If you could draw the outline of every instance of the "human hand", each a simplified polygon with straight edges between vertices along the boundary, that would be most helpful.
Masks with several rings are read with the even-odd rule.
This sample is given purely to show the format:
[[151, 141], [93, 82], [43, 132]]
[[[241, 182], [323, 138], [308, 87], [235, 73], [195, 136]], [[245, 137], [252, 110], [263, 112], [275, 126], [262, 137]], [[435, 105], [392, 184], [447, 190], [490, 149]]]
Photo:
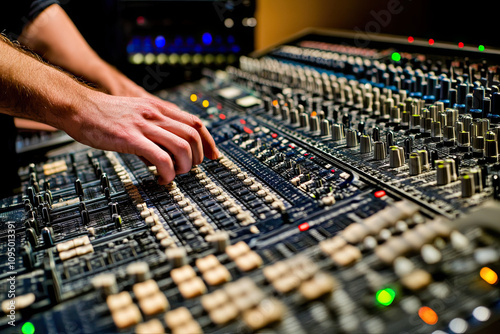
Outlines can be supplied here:
[[69, 113], [70, 119], [61, 122], [61, 127], [71, 136], [78, 141], [96, 148], [134, 154], [142, 157], [156, 166], [160, 176], [159, 183], [166, 184], [172, 181], [176, 174], [182, 174], [188, 172], [193, 166], [202, 162], [204, 156], [210, 159], [214, 159], [220, 156], [213, 139], [199, 118], [181, 110], [175, 105], [154, 97], [137, 98], [112, 96], [100, 92], [92, 91], [83, 100], [80, 107], [75, 113]]

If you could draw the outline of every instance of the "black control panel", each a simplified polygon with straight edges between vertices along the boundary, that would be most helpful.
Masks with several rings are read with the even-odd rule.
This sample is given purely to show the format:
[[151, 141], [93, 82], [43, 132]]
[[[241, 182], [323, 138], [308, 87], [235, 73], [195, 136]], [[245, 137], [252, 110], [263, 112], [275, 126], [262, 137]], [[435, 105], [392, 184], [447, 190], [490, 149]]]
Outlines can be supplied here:
[[430, 47], [394, 37], [375, 36], [365, 48], [356, 47], [354, 35], [343, 32], [311, 31], [259, 54], [239, 58], [239, 66], [217, 71], [206, 70], [202, 80], [156, 93], [201, 118], [212, 134], [222, 155], [218, 160], [206, 160], [166, 186], [158, 186], [156, 168], [146, 166], [137, 156], [87, 149], [64, 153], [20, 169], [24, 193], [0, 201], [1, 259], [2, 332], [23, 333], [369, 333], [467, 333], [493, 329], [499, 316], [500, 229], [498, 224], [500, 189], [498, 154], [500, 109], [498, 70], [495, 51], [456, 50], [445, 44]]

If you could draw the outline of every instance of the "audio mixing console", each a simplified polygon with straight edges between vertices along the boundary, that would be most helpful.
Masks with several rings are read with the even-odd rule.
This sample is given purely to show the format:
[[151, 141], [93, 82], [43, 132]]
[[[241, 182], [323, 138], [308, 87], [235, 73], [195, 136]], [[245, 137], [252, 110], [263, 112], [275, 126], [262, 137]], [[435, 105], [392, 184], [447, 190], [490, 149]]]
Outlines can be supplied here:
[[500, 136], [500, 84], [494, 49], [480, 53], [436, 43], [432, 48], [393, 37], [375, 36], [367, 48], [355, 47], [354, 36], [343, 32], [310, 32], [254, 56], [241, 58], [239, 67], [229, 67], [224, 71], [206, 71], [202, 80], [157, 93], [159, 97], [173, 102], [202, 119], [212, 133], [222, 156], [217, 160], [206, 160], [165, 187], [158, 185], [155, 167], [148, 167], [136, 156], [89, 149], [60, 155], [22, 168], [23, 194], [1, 200], [1, 260], [2, 332], [25, 333], [460, 333], [492, 330], [500, 314], [500, 291], [497, 284], [500, 267], [500, 166], [498, 159]]

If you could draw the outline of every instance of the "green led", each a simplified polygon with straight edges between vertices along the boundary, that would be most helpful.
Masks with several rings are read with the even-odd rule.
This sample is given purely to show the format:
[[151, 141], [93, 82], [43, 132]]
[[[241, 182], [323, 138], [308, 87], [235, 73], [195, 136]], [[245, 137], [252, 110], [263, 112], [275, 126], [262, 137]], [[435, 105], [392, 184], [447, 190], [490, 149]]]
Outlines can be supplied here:
[[23, 334], [31, 334], [35, 333], [35, 329], [34, 325], [30, 322], [25, 322], [27, 323], [24, 323], [21, 329]]
[[392, 289], [390, 288], [387, 288], [377, 291], [376, 295], [376, 299], [378, 303], [384, 306], [389, 306], [394, 300], [396, 296], [396, 292]]
[[479, 45], [478, 48], [478, 50], [482, 52], [482, 51], [486, 50], [485, 49], [484, 45]]
[[391, 57], [393, 61], [396, 61], [397, 62], [401, 60], [401, 55], [397, 52], [393, 52]]

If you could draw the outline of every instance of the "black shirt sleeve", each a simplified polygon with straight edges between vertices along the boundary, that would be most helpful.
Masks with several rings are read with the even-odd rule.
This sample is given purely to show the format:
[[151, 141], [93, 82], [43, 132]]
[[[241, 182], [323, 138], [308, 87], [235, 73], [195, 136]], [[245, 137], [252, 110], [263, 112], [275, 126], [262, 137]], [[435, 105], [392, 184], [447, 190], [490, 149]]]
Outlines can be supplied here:
[[25, 25], [33, 20], [44, 10], [51, 5], [55, 4], [59, 4], [59, 0], [16, 0], [8, 2], [8, 5], [4, 6], [0, 12], [0, 31], [12, 40], [17, 40]]

